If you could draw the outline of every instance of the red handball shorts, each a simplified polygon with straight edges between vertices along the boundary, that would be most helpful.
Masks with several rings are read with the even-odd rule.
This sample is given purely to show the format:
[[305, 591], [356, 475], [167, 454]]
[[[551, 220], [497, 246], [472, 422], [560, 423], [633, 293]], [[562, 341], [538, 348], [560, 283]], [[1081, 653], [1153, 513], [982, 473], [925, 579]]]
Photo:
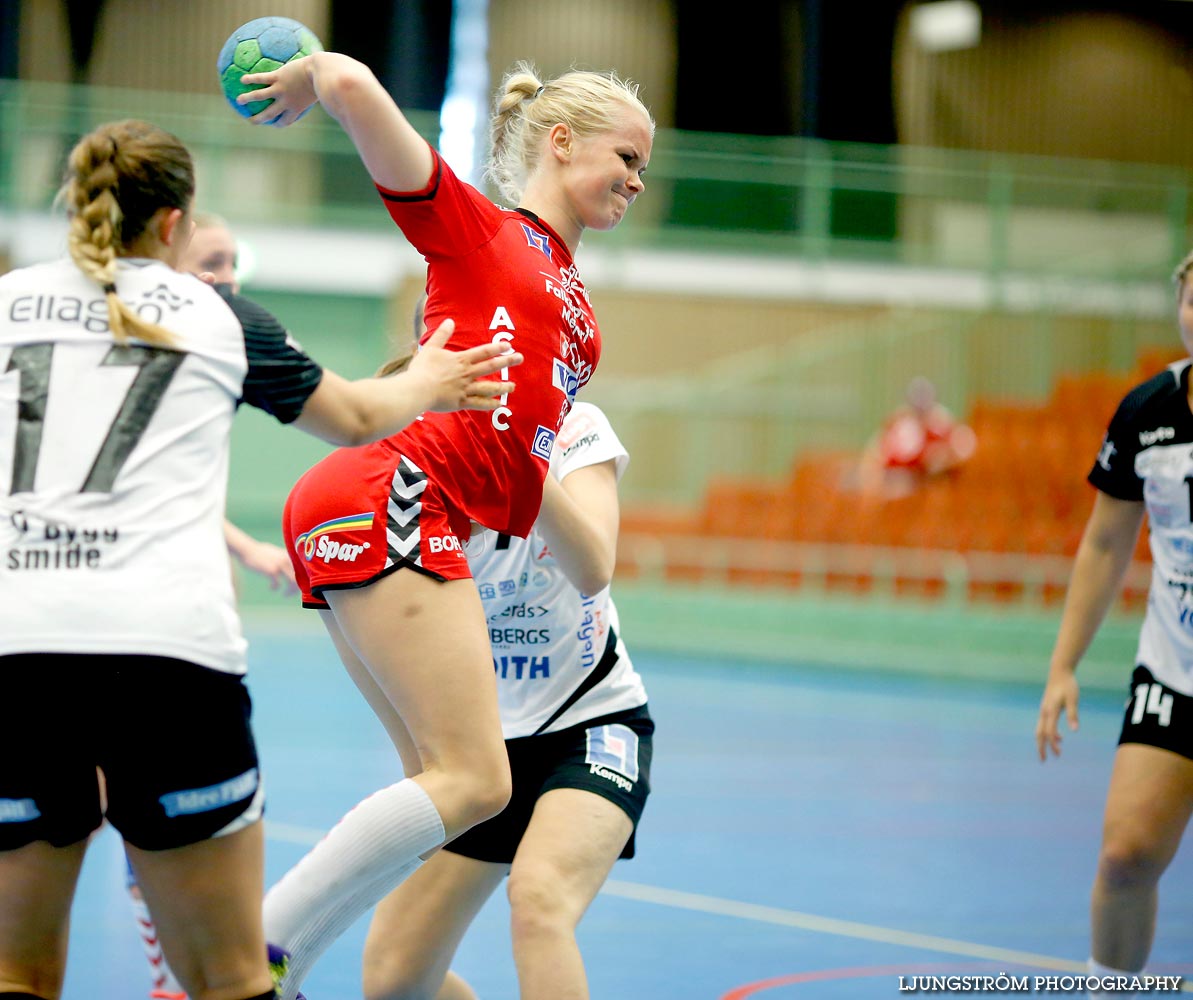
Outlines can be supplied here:
[[327, 590], [364, 587], [401, 568], [412, 568], [442, 581], [471, 577], [463, 547], [470, 534], [470, 518], [447, 498], [430, 476], [404, 455], [382, 444], [337, 450], [308, 470], [292, 488], [285, 506], [283, 522], [284, 537], [301, 591], [303, 608], [328, 609], [322, 594]]

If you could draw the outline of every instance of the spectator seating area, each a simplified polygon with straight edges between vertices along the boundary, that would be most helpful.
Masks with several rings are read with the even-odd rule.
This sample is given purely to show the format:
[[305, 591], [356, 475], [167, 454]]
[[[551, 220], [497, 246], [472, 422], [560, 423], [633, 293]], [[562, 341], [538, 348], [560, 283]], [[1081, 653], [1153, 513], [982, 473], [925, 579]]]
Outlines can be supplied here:
[[[1011, 601], [1053, 604], [1061, 600], [1094, 493], [1085, 479], [1117, 403], [1129, 388], [1181, 356], [1179, 352], [1152, 352], [1140, 357], [1132, 372], [1071, 374], [1060, 379], [1042, 404], [978, 399], [965, 419], [977, 435], [977, 451], [963, 468], [925, 483], [912, 495], [892, 500], [862, 496], [853, 485], [858, 454], [838, 452], [803, 453], [785, 480], [718, 479], [711, 482], [697, 510], [624, 509], [618, 573], [626, 577], [660, 575], [665, 579], [892, 593], [924, 598]], [[1122, 599], [1126, 607], [1137, 607], [1146, 597], [1149, 557], [1144, 529]]]

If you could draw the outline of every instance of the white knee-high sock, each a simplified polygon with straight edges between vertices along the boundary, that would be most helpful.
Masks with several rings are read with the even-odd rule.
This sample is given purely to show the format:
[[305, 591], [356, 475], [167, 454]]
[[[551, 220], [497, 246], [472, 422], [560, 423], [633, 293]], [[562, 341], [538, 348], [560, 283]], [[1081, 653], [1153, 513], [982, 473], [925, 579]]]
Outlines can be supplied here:
[[[1129, 978], [1143, 974], [1140, 972], [1116, 969], [1099, 963], [1091, 956], [1087, 961], [1087, 969], [1088, 975], [1100, 979], [1116, 979], [1121, 976]], [[1099, 988], [1087, 989], [1088, 996], [1092, 998], [1131, 998], [1137, 995], [1134, 990], [1123, 991], [1119, 990], [1104, 991]]]
[[264, 903], [264, 922], [268, 941], [289, 951], [291, 958], [281, 991], [282, 1000], [293, 1000], [304, 978], [326, 948], [362, 914], [382, 899], [421, 864], [419, 856], [444, 842], [445, 828], [433, 801], [414, 780], [406, 779], [373, 794], [347, 813], [332, 830], [267, 892]]

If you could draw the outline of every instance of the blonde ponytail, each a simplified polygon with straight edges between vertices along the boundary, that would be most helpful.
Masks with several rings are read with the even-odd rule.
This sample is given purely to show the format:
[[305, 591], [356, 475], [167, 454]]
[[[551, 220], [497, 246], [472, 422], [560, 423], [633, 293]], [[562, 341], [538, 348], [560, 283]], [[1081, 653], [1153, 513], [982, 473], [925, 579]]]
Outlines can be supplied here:
[[412, 352], [407, 352], [384, 363], [375, 373], [375, 377], [385, 377], [399, 373], [403, 371], [408, 367], [414, 356]]
[[516, 206], [542, 152], [544, 138], [556, 123], [566, 123], [577, 137], [587, 137], [610, 130], [627, 107], [639, 112], [647, 119], [652, 136], [656, 125], [639, 96], [636, 85], [613, 74], [573, 70], [545, 83], [531, 62], [522, 61], [515, 64], [505, 75], [494, 102], [490, 126], [490, 152], [485, 174], [509, 204]]

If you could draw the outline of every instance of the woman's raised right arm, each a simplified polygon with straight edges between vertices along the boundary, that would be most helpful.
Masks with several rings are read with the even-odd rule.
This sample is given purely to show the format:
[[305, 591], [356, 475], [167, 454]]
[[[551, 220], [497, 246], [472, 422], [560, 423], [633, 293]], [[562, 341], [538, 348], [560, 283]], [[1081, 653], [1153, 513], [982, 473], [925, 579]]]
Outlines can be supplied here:
[[346, 130], [374, 182], [392, 191], [407, 192], [422, 190], [430, 180], [434, 163], [430, 146], [413, 127], [367, 65], [340, 53], [320, 52], [289, 63], [274, 71], [243, 76], [242, 83], [265, 86], [241, 95], [240, 104], [272, 99], [273, 103], [248, 120], [254, 124], [290, 125], [316, 101]]

